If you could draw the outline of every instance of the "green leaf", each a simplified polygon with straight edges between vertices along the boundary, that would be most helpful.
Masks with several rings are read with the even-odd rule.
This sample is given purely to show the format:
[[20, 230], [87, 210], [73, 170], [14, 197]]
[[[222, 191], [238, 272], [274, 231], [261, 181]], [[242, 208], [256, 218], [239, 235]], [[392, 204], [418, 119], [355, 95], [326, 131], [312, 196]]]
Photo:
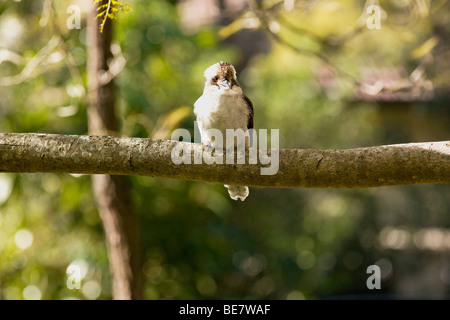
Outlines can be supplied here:
[[[120, 1], [114, 0], [108, 0], [108, 2], [100, 5], [95, 9], [98, 11], [102, 10], [97, 14], [96, 18], [103, 17], [102, 23], [100, 25], [100, 32], [103, 32], [103, 29], [107, 19], [117, 19], [117, 16], [116, 16], [119, 11], [126, 12], [128, 12], [132, 9], [128, 5]], [[93, 4], [100, 3], [102, 3], [102, 0], [93, 0]]]

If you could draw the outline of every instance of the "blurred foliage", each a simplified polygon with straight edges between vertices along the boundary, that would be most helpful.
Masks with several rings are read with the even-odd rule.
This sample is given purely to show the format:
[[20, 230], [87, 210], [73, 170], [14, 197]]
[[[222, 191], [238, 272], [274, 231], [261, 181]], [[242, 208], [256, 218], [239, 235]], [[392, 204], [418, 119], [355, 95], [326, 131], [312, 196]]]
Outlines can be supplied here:
[[[370, 30], [365, 26], [367, 5], [379, 2], [341, 1], [251, 1], [236, 9], [226, 1], [208, 11], [202, 7], [215, 1], [128, 1], [132, 11], [115, 19], [115, 59], [126, 59], [126, 64], [117, 77], [117, 103], [124, 136], [170, 138], [171, 131], [179, 126], [193, 130], [192, 104], [202, 94], [205, 68], [221, 59], [237, 65], [240, 83], [255, 105], [255, 128], [279, 128], [281, 148], [349, 148], [382, 144], [445, 140], [449, 139], [448, 78], [449, 29], [445, 19], [450, 13], [448, 1], [407, 0], [379, 1], [382, 8], [381, 30]], [[151, 299], [309, 299], [359, 295], [417, 296], [448, 297], [450, 289], [449, 230], [449, 185], [430, 185], [389, 187], [359, 190], [335, 190], [250, 188], [250, 197], [243, 203], [231, 201], [223, 185], [133, 176], [133, 194], [140, 221], [144, 251], [145, 297]], [[94, 201], [88, 176], [49, 174], [1, 174], [0, 182], [0, 299], [107, 299], [111, 297], [108, 261], [101, 222]], [[30, 1], [0, 2], [0, 131], [86, 134], [86, 1]], [[398, 68], [404, 68], [407, 77], [423, 66], [436, 94], [428, 100], [396, 101], [377, 100], [383, 91], [366, 99], [356, 95], [365, 71]], [[376, 292], [366, 289], [367, 266], [378, 264], [382, 271], [382, 289]], [[66, 28], [67, 8], [70, 4], [80, 5], [83, 19], [81, 30]], [[75, 264], [82, 270], [81, 289], [68, 289], [66, 269]], [[205, 17], [204, 12], [215, 12], [216, 16]]]

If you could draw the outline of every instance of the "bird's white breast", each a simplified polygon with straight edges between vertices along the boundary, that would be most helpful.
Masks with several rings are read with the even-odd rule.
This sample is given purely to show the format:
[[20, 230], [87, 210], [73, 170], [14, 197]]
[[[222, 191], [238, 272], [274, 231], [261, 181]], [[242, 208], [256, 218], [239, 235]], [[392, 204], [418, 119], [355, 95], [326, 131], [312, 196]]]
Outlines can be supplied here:
[[229, 94], [204, 94], [194, 103], [194, 109], [202, 138], [202, 143], [207, 144], [211, 144], [211, 136], [205, 131], [209, 129], [219, 129], [224, 137], [226, 137], [226, 129], [242, 129], [247, 132], [249, 112], [248, 107], [242, 95], [233, 93]]

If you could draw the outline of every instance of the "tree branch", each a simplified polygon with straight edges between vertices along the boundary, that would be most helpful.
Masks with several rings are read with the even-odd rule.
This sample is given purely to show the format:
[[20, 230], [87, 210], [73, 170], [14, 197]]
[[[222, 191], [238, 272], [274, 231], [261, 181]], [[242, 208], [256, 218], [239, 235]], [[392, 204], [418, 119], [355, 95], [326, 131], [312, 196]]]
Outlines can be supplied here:
[[259, 187], [296, 188], [358, 188], [427, 183], [450, 183], [450, 141], [403, 144], [341, 150], [279, 149], [279, 169], [275, 175], [261, 175], [260, 169], [270, 165], [254, 164], [226, 164], [225, 157], [222, 164], [193, 164], [175, 164], [170, 157], [174, 146], [187, 148], [192, 147], [193, 153], [199, 155], [204, 149], [201, 145], [175, 141], [105, 136], [88, 136], [18, 133], [0, 133], [0, 172], [39, 172], [130, 175], [138, 175], [210, 182], [223, 184], [244, 185]]

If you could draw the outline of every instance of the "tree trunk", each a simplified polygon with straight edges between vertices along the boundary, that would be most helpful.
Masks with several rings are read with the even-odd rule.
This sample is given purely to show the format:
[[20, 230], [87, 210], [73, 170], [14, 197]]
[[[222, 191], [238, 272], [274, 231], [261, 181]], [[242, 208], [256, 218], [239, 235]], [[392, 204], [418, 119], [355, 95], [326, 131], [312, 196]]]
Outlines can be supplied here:
[[[103, 175], [92, 175], [92, 186], [104, 227], [112, 276], [112, 290], [113, 298], [118, 300], [141, 299], [143, 290], [142, 257], [138, 228], [137, 218], [134, 211], [131, 198], [129, 178], [125, 176]], [[87, 48], [88, 88], [88, 124], [90, 134], [97, 135], [117, 134], [118, 128], [115, 111], [115, 94], [114, 79], [109, 79], [106, 84], [101, 76], [108, 68], [108, 62], [112, 57], [110, 50], [112, 35], [112, 21], [108, 20], [103, 29], [103, 33], [99, 32], [100, 19], [96, 19], [96, 9], [99, 4], [92, 6], [88, 20], [88, 44]]]

